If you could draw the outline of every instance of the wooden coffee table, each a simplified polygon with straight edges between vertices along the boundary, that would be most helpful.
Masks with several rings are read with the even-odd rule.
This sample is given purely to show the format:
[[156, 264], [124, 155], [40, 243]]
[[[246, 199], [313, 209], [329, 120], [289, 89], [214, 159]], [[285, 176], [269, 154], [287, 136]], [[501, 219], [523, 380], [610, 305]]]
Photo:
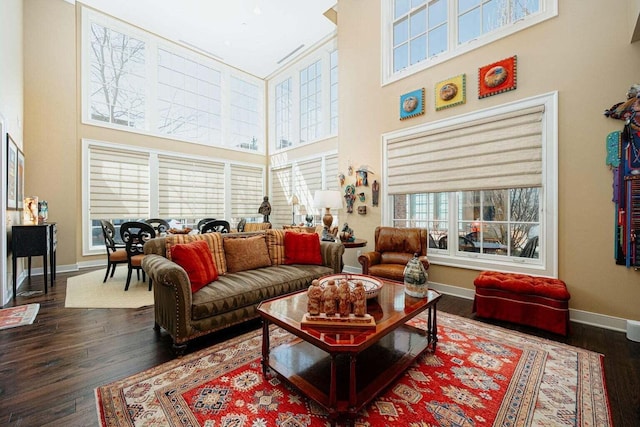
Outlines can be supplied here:
[[[441, 295], [430, 289], [428, 298], [415, 298], [404, 294], [404, 284], [384, 280], [384, 285], [376, 299], [368, 300], [367, 312], [376, 319], [376, 328], [367, 330], [301, 328], [301, 321], [307, 310], [307, 296], [305, 291], [264, 301], [258, 307], [258, 311], [263, 320], [262, 367], [265, 378], [270, 369], [322, 406], [328, 411], [333, 426], [338, 418], [348, 418], [351, 425], [360, 410], [405, 371], [421, 353], [430, 347], [435, 351], [437, 340], [437, 323], [436, 306]], [[269, 326], [271, 322], [302, 339], [301, 340], [270, 348]], [[426, 331], [404, 324], [424, 310], [428, 310], [428, 327]]]

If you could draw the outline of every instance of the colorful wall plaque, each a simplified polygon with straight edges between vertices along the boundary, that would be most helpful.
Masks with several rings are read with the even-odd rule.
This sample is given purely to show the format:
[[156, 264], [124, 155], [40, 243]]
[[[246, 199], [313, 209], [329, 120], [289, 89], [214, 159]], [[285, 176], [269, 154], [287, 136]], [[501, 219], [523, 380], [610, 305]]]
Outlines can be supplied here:
[[405, 94], [400, 97], [400, 120], [408, 119], [409, 118], [424, 114], [425, 110], [424, 103], [425, 92], [424, 88], [422, 88]]
[[435, 87], [435, 97], [436, 111], [458, 105], [466, 103], [466, 74], [462, 74], [437, 83]]
[[514, 56], [479, 68], [478, 77], [478, 81], [479, 99], [508, 91], [516, 89], [517, 83], [517, 56]]

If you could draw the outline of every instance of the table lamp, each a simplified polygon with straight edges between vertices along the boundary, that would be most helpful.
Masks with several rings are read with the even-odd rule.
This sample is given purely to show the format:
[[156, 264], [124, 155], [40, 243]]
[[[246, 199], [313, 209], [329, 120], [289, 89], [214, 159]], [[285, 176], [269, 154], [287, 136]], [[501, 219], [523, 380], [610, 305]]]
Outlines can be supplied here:
[[342, 209], [342, 197], [340, 191], [336, 190], [316, 190], [314, 197], [314, 208], [325, 208], [325, 213], [323, 217], [324, 231], [323, 230], [322, 240], [334, 240], [333, 236], [328, 232], [333, 222], [333, 217], [330, 211], [332, 209]]

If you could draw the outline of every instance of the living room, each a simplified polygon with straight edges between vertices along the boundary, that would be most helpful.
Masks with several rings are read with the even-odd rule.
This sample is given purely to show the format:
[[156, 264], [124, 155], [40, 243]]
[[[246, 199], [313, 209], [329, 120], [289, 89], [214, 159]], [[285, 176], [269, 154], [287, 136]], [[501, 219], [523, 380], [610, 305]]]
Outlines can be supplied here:
[[[60, 0], [8, 0], [0, 5], [0, 54], [4, 60], [0, 83], [0, 110], [5, 128], [25, 156], [25, 195], [36, 195], [49, 202], [50, 218], [58, 223], [58, 271], [63, 274], [105, 264], [103, 251], [91, 253], [91, 240], [87, 225], [86, 188], [83, 171], [87, 141], [114, 143], [140, 150], [177, 153], [199, 158], [220, 159], [230, 163], [259, 165], [264, 193], [271, 196], [279, 214], [272, 219], [277, 227], [291, 222], [292, 206], [277, 197], [278, 167], [321, 157], [321, 164], [335, 157], [336, 171], [354, 180], [347, 170], [367, 165], [382, 188], [379, 207], [367, 203], [366, 215], [337, 211], [340, 224], [347, 222], [358, 237], [369, 241], [362, 251], [373, 248], [375, 226], [394, 225], [388, 156], [389, 143], [419, 132], [431, 132], [435, 126], [455, 125], [460, 120], [477, 120], [482, 112], [498, 113], [506, 105], [522, 108], [539, 99], [552, 121], [545, 122], [557, 148], [544, 172], [546, 205], [545, 255], [539, 264], [528, 265], [472, 259], [461, 260], [439, 250], [430, 251], [429, 281], [441, 292], [468, 299], [473, 297], [473, 280], [484, 266], [502, 270], [535, 272], [564, 279], [571, 294], [571, 321], [625, 334], [628, 320], [640, 321], [638, 271], [616, 263], [614, 225], [617, 218], [612, 196], [613, 175], [606, 162], [606, 136], [622, 129], [625, 122], [604, 117], [603, 111], [624, 100], [630, 85], [638, 83], [640, 1], [628, 0], [613, 7], [605, 2], [543, 1], [557, 6], [557, 14], [514, 33], [411, 73], [394, 73], [390, 61], [389, 36], [381, 27], [384, 2], [359, 0], [338, 2], [338, 24], [333, 42], [339, 49], [338, 130], [325, 139], [276, 150], [274, 129], [264, 129], [264, 153], [179, 142], [171, 139], [88, 123], [83, 117], [83, 5]], [[517, 56], [517, 88], [479, 99], [478, 68], [512, 56]], [[465, 74], [466, 102], [438, 109], [435, 93], [438, 83]], [[401, 119], [399, 100], [403, 95], [424, 88], [424, 114]], [[3, 269], [3, 303], [10, 305], [11, 277], [9, 252], [5, 247]], [[345, 270], [358, 272], [357, 249], [344, 252]], [[3, 232], [20, 221], [19, 211], [3, 211]], [[256, 214], [259, 203], [247, 206], [247, 213]], [[304, 220], [298, 208], [296, 223]]]

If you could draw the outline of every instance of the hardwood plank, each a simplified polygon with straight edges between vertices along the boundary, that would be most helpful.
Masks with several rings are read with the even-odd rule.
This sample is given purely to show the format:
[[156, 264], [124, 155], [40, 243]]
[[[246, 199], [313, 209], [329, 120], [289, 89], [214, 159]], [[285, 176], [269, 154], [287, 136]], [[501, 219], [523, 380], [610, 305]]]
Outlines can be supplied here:
[[[0, 425], [13, 427], [34, 426], [94, 426], [98, 424], [94, 393], [96, 387], [136, 373], [173, 359], [170, 336], [164, 332], [158, 333], [153, 330], [153, 307], [134, 309], [65, 309], [64, 304], [67, 278], [73, 275], [59, 273], [54, 286], [47, 295], [42, 294], [29, 297], [17, 297], [16, 305], [40, 302], [40, 311], [33, 325], [0, 331]], [[640, 344], [626, 340], [626, 334], [572, 322], [570, 337], [563, 337], [535, 329], [502, 322], [477, 319], [491, 324], [584, 348], [604, 354], [604, 367], [611, 408], [613, 425], [620, 427], [640, 425]], [[191, 352], [215, 344], [228, 338], [260, 327], [259, 321], [255, 320], [193, 341], [187, 350]], [[473, 319], [472, 301], [444, 295], [438, 304], [439, 310]], [[33, 277], [30, 285], [21, 287], [18, 291], [43, 289], [42, 276]]]

